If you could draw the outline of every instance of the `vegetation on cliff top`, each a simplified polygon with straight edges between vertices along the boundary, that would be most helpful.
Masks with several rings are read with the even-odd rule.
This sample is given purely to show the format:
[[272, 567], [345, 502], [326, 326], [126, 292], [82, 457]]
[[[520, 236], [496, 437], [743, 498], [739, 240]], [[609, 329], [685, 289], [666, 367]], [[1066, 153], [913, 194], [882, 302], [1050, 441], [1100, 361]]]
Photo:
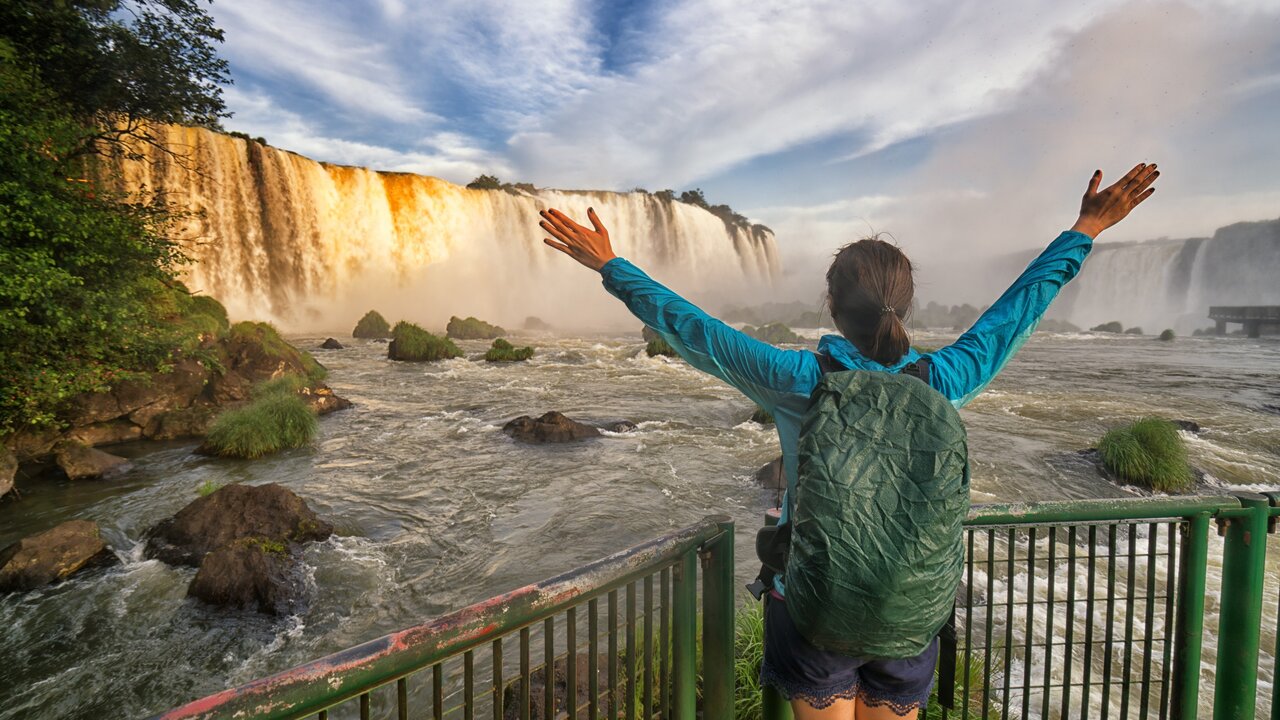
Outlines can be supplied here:
[[57, 2], [14, 0], [0, 4], [0, 229], [0, 338], [0, 434], [57, 425], [72, 396], [105, 389], [121, 380], [165, 369], [176, 351], [195, 349], [206, 335], [225, 330], [225, 313], [192, 298], [175, 278], [183, 256], [167, 236], [172, 215], [166, 206], [130, 203], [93, 182], [93, 156], [125, 152], [124, 140], [145, 138], [147, 120], [215, 126], [225, 114], [218, 86], [228, 80], [226, 65], [212, 49], [222, 36], [200, 4], [140, 0], [127, 6], [118, 0]]
[[1187, 458], [1186, 448], [1175, 424], [1163, 418], [1149, 417], [1105, 433], [1098, 448], [1104, 467], [1121, 480], [1163, 492], [1178, 492], [1190, 488], [1194, 480]]
[[490, 349], [486, 352], [484, 359], [489, 362], [507, 362], [526, 361], [534, 355], [534, 347], [515, 348], [511, 343], [504, 339], [499, 338], [494, 340]]
[[381, 314], [374, 310], [370, 310], [359, 320], [352, 333], [354, 338], [374, 339], [391, 337], [391, 328], [388, 322]]
[[464, 354], [449, 338], [437, 336], [428, 332], [416, 324], [401, 321], [396, 324], [392, 332], [393, 338], [388, 350], [388, 357], [393, 360], [408, 361], [433, 361], [460, 357]]
[[447, 325], [446, 333], [449, 338], [458, 339], [495, 339], [507, 333], [503, 328], [472, 317], [462, 319], [452, 315]]

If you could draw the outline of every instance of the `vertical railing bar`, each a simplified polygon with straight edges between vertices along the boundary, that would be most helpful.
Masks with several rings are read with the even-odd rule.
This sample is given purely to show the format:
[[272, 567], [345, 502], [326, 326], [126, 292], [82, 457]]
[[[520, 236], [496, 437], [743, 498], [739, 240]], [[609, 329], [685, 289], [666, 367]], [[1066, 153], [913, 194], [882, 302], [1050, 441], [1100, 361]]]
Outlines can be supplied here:
[[[1168, 523], [1168, 558], [1166, 562], [1166, 616], [1164, 651], [1163, 655], [1160, 704], [1160, 719], [1164, 720], [1173, 710], [1172, 706], [1174, 702], [1171, 684], [1172, 672], [1171, 654], [1177, 635], [1180, 631], [1175, 613], [1181, 614], [1186, 598], [1179, 599], [1175, 605], [1175, 597], [1181, 573], [1178, 568], [1178, 552], [1186, 553], [1187, 549], [1184, 545], [1179, 551], [1177, 543], [1177, 532], [1179, 523]], [[1207, 532], [1207, 517], [1204, 524]]]
[[474, 651], [469, 650], [464, 653], [464, 716], [465, 720], [474, 720]]
[[644, 659], [642, 688], [643, 694], [642, 714], [645, 720], [652, 720], [653, 714], [653, 624], [653, 575], [648, 575], [644, 578], [643, 591], [643, 655]]
[[1089, 547], [1088, 552], [1088, 566], [1086, 578], [1086, 588], [1087, 592], [1085, 600], [1086, 605], [1085, 632], [1081, 704], [1081, 720], [1087, 720], [1090, 708], [1091, 696], [1093, 633], [1094, 604], [1096, 588], [1096, 561], [1097, 525], [1089, 525], [1087, 534]]
[[635, 581], [626, 585], [626, 615], [625, 668], [626, 678], [625, 687], [626, 691], [625, 716], [627, 720], [634, 720], [636, 716], [636, 658], [635, 635], [636, 627], [637, 591]]
[[1195, 717], [1198, 711], [1202, 661], [1202, 649], [1210, 516], [1206, 513], [1199, 513], [1189, 518], [1178, 560], [1176, 591], [1168, 593], [1171, 598], [1176, 595], [1173, 671], [1170, 677], [1171, 715], [1179, 719]]
[[589, 695], [589, 720], [595, 720], [599, 717], [598, 646], [598, 599], [594, 598], [589, 601], [589, 611], [588, 615], [589, 629], [588, 683]]
[[[1156, 571], [1156, 548], [1159, 535], [1159, 525], [1153, 521], [1148, 527], [1145, 616], [1144, 620], [1146, 631], [1144, 635], [1142, 684], [1143, 688], [1140, 700], [1140, 717], [1149, 718], [1151, 686], [1151, 653], [1154, 631], [1154, 619]], [[1168, 617], [1164, 623], [1165, 632], [1168, 632]]]
[[408, 716], [407, 682], [407, 678], [402, 677], [397, 680], [397, 716], [398, 720], [407, 720]]
[[1054, 603], [1056, 592], [1056, 548], [1057, 526], [1049, 525], [1048, 559], [1046, 570], [1047, 589], [1046, 626], [1045, 636], [1046, 640], [1045, 657], [1043, 673], [1043, 690], [1041, 716], [1045, 718], [1049, 717], [1051, 698], [1051, 692], [1050, 688], [1052, 672], [1054, 628]]
[[1006, 551], [1006, 609], [1002, 680], [1002, 695], [1001, 720], [1008, 720], [1008, 712], [1010, 704], [1010, 697], [1012, 666], [1014, 610], [1016, 575], [1015, 559], [1016, 551], [1016, 528], [1009, 527]]
[[492, 711], [494, 720], [503, 720], [503, 661], [502, 638], [498, 637], [492, 642], [492, 657], [493, 675], [492, 679], [493, 691], [493, 698]]
[[441, 663], [436, 663], [433, 667], [432, 691], [433, 695], [433, 720], [443, 720], [443, 702], [444, 698], [443, 687], [443, 668]]
[[671, 603], [671, 567], [664, 567], [660, 574], [659, 641], [659, 672], [660, 714], [663, 719], [669, 717], [671, 692], [670, 672], [671, 646], [670, 623]]
[[607, 609], [608, 617], [607, 669], [608, 697], [607, 711], [610, 718], [616, 718], [618, 713], [618, 640], [617, 636], [618, 614], [618, 604], [617, 591], [613, 590], [608, 593]]
[[566, 689], [565, 702], [568, 720], [577, 720], [577, 691], [578, 687], [577, 668], [578, 647], [577, 642], [577, 606], [569, 608], [566, 613]]
[[519, 699], [520, 707], [519, 714], [520, 720], [530, 720], [531, 691], [530, 630], [527, 626], [520, 629], [519, 637], [520, 641], [520, 688]]
[[1028, 548], [1026, 582], [1027, 593], [1026, 628], [1023, 661], [1024, 666], [1022, 716], [1024, 719], [1029, 717], [1030, 706], [1033, 653], [1032, 643], [1035, 635], [1034, 626], [1035, 581], [1036, 526], [1032, 526], [1027, 529], [1028, 539]]
[[988, 528], [987, 533], [987, 579], [985, 636], [984, 659], [983, 704], [982, 718], [985, 720], [990, 717], [989, 707], [990, 700], [991, 663], [993, 632], [993, 620], [992, 616], [994, 603], [995, 530]]
[[1076, 602], [1075, 593], [1077, 549], [1077, 527], [1073, 525], [1068, 528], [1068, 561], [1067, 593], [1065, 619], [1064, 657], [1063, 672], [1064, 676], [1061, 717], [1066, 718], [1070, 717], [1071, 680], [1073, 667], [1072, 662]]
[[693, 720], [696, 716], [696, 657], [698, 604], [697, 599], [697, 578], [698, 554], [696, 550], [686, 552], [676, 567], [677, 571], [673, 578], [673, 616], [672, 620], [673, 642], [673, 686], [672, 717], [676, 720]]
[[1106, 595], [1106, 613], [1103, 649], [1104, 653], [1103, 664], [1100, 720], [1108, 720], [1110, 705], [1110, 687], [1113, 664], [1114, 641], [1115, 589], [1116, 551], [1118, 524], [1112, 523], [1108, 528], [1107, 586]]
[[965, 622], [964, 666], [962, 696], [962, 720], [969, 720], [970, 710], [970, 696], [972, 672], [973, 646], [972, 630], [973, 626], [974, 582], [974, 567], [975, 533], [974, 529], [967, 529], [967, 568]]
[[321, 710], [317, 716], [317, 720], [328, 720], [328, 710]]
[[555, 680], [556, 676], [555, 667], [555, 645], [554, 641], [555, 633], [554, 616], [550, 616], [545, 619], [544, 624], [543, 702], [544, 712], [543, 717], [549, 719], [556, 717], [555, 704]]
[[359, 695], [359, 708], [360, 720], [370, 720], [370, 694], [366, 692]]
[[1121, 680], [1121, 701], [1120, 716], [1123, 720], [1127, 720], [1129, 707], [1130, 675], [1132, 671], [1132, 654], [1133, 638], [1134, 602], [1136, 583], [1136, 557], [1137, 547], [1136, 543], [1137, 527], [1135, 523], [1127, 526], [1128, 542], [1128, 566], [1126, 583], [1125, 622], [1124, 659]]

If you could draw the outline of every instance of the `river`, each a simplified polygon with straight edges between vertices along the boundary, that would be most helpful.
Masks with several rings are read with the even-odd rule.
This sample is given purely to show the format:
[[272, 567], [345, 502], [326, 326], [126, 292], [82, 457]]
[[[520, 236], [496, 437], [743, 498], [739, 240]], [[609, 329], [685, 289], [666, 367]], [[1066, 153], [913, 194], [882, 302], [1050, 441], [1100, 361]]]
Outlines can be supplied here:
[[[345, 350], [315, 353], [330, 369], [329, 384], [356, 407], [324, 418], [316, 445], [255, 461], [212, 459], [192, 454], [193, 442], [130, 444], [112, 450], [135, 461], [129, 473], [108, 482], [73, 483], [52, 474], [17, 480], [23, 497], [0, 504], [0, 547], [73, 517], [96, 520], [123, 564], [42, 590], [0, 597], [0, 718], [135, 718], [318, 657], [553, 574], [718, 512], [737, 520], [739, 575], [752, 573], [751, 537], [773, 495], [756, 487], [751, 474], [779, 452], [773, 428], [751, 423], [751, 403], [727, 386], [675, 360], [645, 357], [638, 332], [624, 336], [522, 338], [539, 348], [531, 362], [511, 365], [476, 362], [486, 343], [463, 342], [469, 358], [430, 364], [390, 363], [383, 344], [354, 341]], [[974, 503], [1138, 495], [1099, 476], [1075, 451], [1092, 446], [1107, 428], [1148, 413], [1197, 421], [1204, 433], [1185, 434], [1192, 463], [1207, 473], [1199, 493], [1280, 487], [1280, 338], [1180, 338], [1170, 344], [1136, 336], [1038, 334], [987, 391], [961, 412], [970, 430]], [[142, 559], [140, 539], [145, 530], [190, 502], [205, 482], [283, 483], [337, 527], [338, 535], [304, 550], [311, 589], [308, 609], [284, 620], [213, 610], [184, 597], [194, 571]], [[509, 418], [553, 409], [587, 422], [632, 419], [639, 431], [562, 446], [516, 444], [499, 429]], [[919, 333], [915, 342], [936, 346], [949, 341], [945, 334]], [[299, 347], [315, 347], [323, 337], [293, 337]], [[1277, 606], [1274, 586], [1265, 607]]]

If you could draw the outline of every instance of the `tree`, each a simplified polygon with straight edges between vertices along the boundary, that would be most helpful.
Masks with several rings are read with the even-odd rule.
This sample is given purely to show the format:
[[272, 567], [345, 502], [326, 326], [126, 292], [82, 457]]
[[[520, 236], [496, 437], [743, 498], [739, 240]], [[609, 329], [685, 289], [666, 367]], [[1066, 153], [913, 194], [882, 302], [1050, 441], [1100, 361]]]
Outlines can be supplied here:
[[682, 192], [679, 198], [681, 202], [698, 206], [703, 208], [707, 208], [708, 204], [701, 188], [697, 188]]
[[486, 190], [493, 190], [502, 189], [503, 185], [496, 176], [486, 175], [483, 174], [466, 185], [467, 189]]

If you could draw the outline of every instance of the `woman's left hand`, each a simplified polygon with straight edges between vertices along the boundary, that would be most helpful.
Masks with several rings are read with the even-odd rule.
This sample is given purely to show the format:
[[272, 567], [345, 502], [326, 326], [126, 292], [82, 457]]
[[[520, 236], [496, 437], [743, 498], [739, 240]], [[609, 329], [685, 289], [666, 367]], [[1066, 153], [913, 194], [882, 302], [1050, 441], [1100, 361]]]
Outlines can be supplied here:
[[549, 238], [543, 239], [546, 244], [568, 255], [582, 264], [598, 272], [608, 262], [616, 257], [612, 250], [607, 229], [603, 225], [592, 209], [588, 209], [588, 217], [595, 230], [583, 227], [558, 210], [550, 208], [540, 213], [544, 220], [539, 225], [555, 239]]

